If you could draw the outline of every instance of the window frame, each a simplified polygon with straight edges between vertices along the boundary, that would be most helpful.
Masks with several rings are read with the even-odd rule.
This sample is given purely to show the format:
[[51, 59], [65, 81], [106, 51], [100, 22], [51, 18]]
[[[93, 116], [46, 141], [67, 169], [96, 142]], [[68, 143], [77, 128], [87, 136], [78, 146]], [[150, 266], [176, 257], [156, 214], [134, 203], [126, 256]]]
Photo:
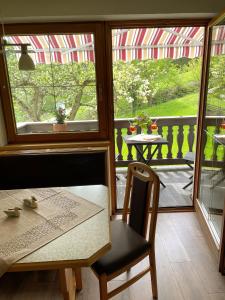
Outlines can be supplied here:
[[[86, 141], [103, 140], [107, 139], [108, 135], [107, 108], [106, 74], [106, 70], [104, 62], [105, 53], [104, 22], [90, 22], [88, 23], [50, 23], [14, 24], [8, 24], [4, 25], [4, 35], [10, 35], [59, 34], [81, 34], [90, 33], [94, 34], [95, 52], [96, 88], [98, 119], [99, 128], [98, 131], [75, 132], [51, 133], [40, 133], [18, 134], [17, 131], [15, 117], [7, 67], [4, 54], [2, 52], [2, 46], [0, 46], [1, 53], [0, 58], [0, 85], [1, 99], [6, 128], [7, 138], [9, 144], [22, 143], [52, 142], [71, 141]], [[3, 31], [1, 28], [0, 33], [1, 39], [3, 35]]]

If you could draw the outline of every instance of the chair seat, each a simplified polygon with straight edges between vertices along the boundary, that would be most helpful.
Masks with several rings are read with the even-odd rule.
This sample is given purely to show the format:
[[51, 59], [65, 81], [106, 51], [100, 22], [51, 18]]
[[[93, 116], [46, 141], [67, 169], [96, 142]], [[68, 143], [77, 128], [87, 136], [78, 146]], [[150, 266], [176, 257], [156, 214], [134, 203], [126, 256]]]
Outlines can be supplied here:
[[147, 241], [140, 235], [133, 230], [129, 225], [124, 222], [120, 220], [116, 220], [111, 222], [111, 231], [112, 247], [110, 251], [104, 256], [92, 265], [93, 270], [99, 275], [106, 273], [107, 275], [111, 274], [120, 269], [126, 266], [133, 261], [146, 253], [150, 248], [150, 243]]
[[185, 160], [187, 161], [194, 162], [195, 160], [195, 153], [193, 152], [187, 152], [184, 157]]

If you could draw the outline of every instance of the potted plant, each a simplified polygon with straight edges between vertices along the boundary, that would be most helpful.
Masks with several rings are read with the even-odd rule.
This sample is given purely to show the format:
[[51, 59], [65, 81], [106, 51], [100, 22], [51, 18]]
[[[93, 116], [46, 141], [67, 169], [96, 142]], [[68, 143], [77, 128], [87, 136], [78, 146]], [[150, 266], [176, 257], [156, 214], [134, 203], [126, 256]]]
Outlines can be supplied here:
[[134, 119], [131, 126], [132, 126], [133, 129], [133, 126], [138, 127], [142, 130], [149, 127], [152, 123], [152, 121], [149, 115], [148, 115], [143, 112], [141, 113], [137, 116]]
[[64, 105], [62, 104], [61, 104], [57, 106], [55, 112], [56, 122], [57, 123], [53, 124], [53, 131], [58, 132], [62, 131], [66, 131], [67, 129], [67, 124], [65, 123], [66, 115], [66, 110]]

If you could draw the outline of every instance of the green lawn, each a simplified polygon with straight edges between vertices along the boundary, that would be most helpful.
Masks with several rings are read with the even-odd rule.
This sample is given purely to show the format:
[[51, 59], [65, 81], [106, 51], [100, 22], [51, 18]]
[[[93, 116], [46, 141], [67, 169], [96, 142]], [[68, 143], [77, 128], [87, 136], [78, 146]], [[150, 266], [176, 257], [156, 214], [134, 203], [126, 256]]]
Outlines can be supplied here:
[[198, 105], [198, 101], [199, 95], [196, 93], [192, 94], [190, 94], [186, 96], [176, 99], [165, 102], [145, 109], [138, 112], [144, 111], [145, 113], [149, 113], [152, 117], [171, 116], [188, 116], [192, 115], [195, 116], [197, 115]]
[[[177, 99], [175, 99], [159, 104], [149, 107], [141, 109], [137, 111], [137, 115], [142, 112], [144, 112], [149, 115], [153, 117], [166, 116], [184, 116], [197, 115], [197, 113], [199, 97], [198, 93], [193, 93]], [[126, 112], [125, 113], [121, 113], [115, 118], [129, 118], [129, 117]]]
[[[144, 112], [149, 115], [153, 117], [168, 116], [196, 116], [198, 111], [199, 95], [198, 93], [193, 93], [176, 99], [170, 100], [166, 102], [149, 107], [141, 109], [137, 111], [137, 115], [142, 112]], [[211, 96], [209, 101], [211, 105], [215, 105], [218, 106], [218, 99], [214, 97], [214, 98]], [[117, 114], [115, 118], [129, 118], [130, 116], [129, 117], [125, 111], [124, 113]], [[225, 108], [225, 103], [223, 103], [223, 107]]]

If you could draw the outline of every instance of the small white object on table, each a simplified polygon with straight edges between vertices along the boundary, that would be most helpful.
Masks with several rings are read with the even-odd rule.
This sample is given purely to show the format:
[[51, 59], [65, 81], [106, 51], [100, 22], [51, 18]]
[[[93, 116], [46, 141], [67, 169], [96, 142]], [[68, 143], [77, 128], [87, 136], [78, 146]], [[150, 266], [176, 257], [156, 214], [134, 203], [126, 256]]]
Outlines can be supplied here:
[[158, 139], [161, 139], [162, 137], [161, 135], [147, 134], [139, 134], [135, 135], [131, 137], [129, 137], [130, 142], [131, 140], [134, 141], [154, 141]]

